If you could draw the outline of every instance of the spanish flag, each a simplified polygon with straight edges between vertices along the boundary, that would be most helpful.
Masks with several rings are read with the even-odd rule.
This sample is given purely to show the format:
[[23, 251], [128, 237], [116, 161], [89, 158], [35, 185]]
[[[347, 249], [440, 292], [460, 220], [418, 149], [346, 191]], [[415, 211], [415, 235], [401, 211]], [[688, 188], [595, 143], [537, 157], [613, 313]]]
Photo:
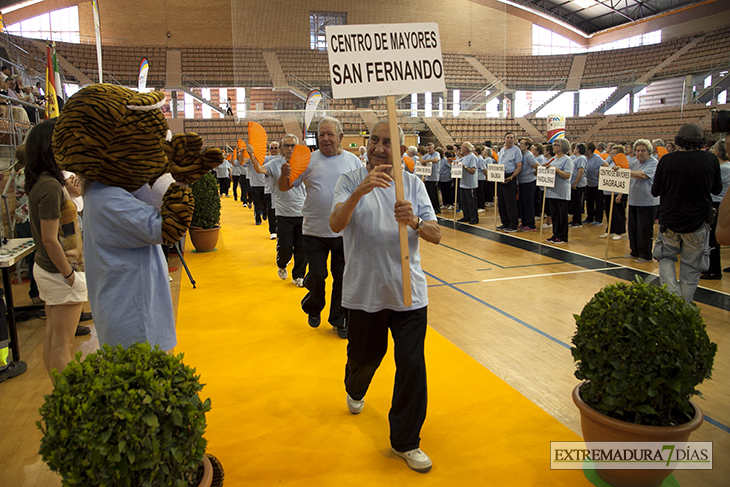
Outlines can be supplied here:
[[52, 53], [52, 48], [47, 45], [46, 87], [45, 91], [46, 115], [48, 119], [60, 116], [57, 99], [57, 94], [56, 77], [58, 68], [55, 62], [55, 53]]

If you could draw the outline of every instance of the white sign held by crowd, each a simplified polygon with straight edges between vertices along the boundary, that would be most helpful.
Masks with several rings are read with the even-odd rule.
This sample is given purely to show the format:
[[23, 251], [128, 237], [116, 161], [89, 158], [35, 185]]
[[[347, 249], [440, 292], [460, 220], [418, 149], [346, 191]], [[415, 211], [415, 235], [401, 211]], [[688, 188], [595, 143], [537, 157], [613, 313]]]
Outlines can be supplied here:
[[491, 182], [504, 182], [505, 178], [505, 166], [502, 164], [487, 164], [487, 180]]
[[614, 171], [611, 167], [601, 167], [599, 173], [599, 190], [608, 191], [623, 194], [629, 194], [629, 189], [631, 176], [630, 175], [631, 171], [627, 169], [619, 169]]
[[463, 165], [460, 163], [456, 163], [451, 166], [451, 178], [454, 179], [461, 179], [463, 174]]
[[556, 168], [549, 166], [546, 167], [538, 166], [537, 173], [536, 186], [549, 187], [551, 188], [555, 186], [556, 176]]
[[334, 99], [445, 91], [445, 75], [442, 57], [438, 23], [417, 23], [413, 24], [379, 24], [332, 26], [325, 26], [332, 90]]
[[425, 165], [418, 163], [417, 163], [414, 169], [414, 174], [420, 176], [430, 176], [432, 172], [432, 163], [426, 163]]

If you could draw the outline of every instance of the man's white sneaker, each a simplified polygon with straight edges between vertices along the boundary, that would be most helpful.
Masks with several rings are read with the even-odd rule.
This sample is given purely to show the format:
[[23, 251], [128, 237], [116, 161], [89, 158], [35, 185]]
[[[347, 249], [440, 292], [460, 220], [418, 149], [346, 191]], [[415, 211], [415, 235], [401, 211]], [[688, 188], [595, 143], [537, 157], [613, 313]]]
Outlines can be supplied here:
[[347, 406], [349, 411], [353, 414], [359, 414], [362, 410], [364, 406], [364, 399], [360, 400], [355, 400], [347, 393]]
[[279, 268], [278, 271], [278, 275], [282, 280], [286, 280], [288, 275], [287, 270], [286, 268]]
[[617, 241], [622, 239], [622, 235], [620, 234], [614, 234], [612, 238], [612, 240]]
[[418, 448], [405, 452], [400, 452], [392, 448], [392, 451], [401, 458], [405, 459], [409, 467], [417, 472], [424, 473], [428, 472], [432, 467], [432, 462], [428, 455]]
[[270, 233], [270, 240], [276, 240], [277, 236], [277, 234], [276, 233], [272, 233], [271, 235]]
[[608, 233], [603, 233], [603, 234], [598, 237], [602, 239], [603, 239], [608, 237]]
[[304, 279], [302, 278], [295, 278], [294, 280], [293, 278], [293, 283], [298, 287], [304, 287]]

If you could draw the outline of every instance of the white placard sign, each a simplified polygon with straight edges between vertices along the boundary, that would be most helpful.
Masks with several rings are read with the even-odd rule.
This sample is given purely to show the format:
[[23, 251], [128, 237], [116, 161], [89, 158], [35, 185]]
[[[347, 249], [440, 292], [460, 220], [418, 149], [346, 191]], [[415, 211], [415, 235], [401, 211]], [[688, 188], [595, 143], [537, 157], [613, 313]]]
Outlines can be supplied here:
[[555, 186], [556, 176], [556, 169], [550, 166], [546, 167], [538, 166], [537, 173], [536, 186], [549, 187], [551, 188]]
[[461, 179], [463, 174], [463, 165], [460, 163], [456, 163], [451, 165], [451, 178], [453, 179], [457, 179], [457, 178]]
[[325, 26], [332, 91], [335, 99], [445, 91], [445, 75], [442, 57], [438, 23], [415, 23], [411, 24], [381, 24]]
[[428, 163], [424, 164], [417, 163], [414, 169], [414, 174], [420, 176], [430, 176], [432, 172], [432, 163]]
[[614, 171], [613, 168], [607, 167], [601, 167], [599, 173], [599, 190], [607, 191], [624, 194], [629, 194], [629, 189], [631, 176], [630, 175], [631, 171], [628, 169], [619, 169]]
[[487, 164], [487, 181], [494, 182], [504, 182], [505, 178], [505, 165], [501, 164]]

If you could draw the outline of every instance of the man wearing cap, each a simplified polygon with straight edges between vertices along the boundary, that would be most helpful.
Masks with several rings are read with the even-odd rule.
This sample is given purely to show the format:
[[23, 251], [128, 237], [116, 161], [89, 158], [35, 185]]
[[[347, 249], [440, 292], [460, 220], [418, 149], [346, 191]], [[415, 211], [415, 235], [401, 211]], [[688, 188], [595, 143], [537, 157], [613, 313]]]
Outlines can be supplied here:
[[[675, 138], [679, 150], [665, 155], [657, 168], [651, 192], [656, 197], [660, 197], [659, 214], [659, 232], [656, 239], [653, 255], [660, 265], [660, 284], [666, 284], [670, 291], [683, 297], [687, 303], [692, 301], [701, 273], [709, 268], [709, 237], [710, 223], [714, 218], [711, 194], [719, 195], [722, 189], [721, 173], [718, 159], [714, 154], [702, 150], [705, 143], [704, 131], [698, 124], [687, 124], [680, 128]], [[678, 284], [675, 265], [681, 253], [681, 259]]]

